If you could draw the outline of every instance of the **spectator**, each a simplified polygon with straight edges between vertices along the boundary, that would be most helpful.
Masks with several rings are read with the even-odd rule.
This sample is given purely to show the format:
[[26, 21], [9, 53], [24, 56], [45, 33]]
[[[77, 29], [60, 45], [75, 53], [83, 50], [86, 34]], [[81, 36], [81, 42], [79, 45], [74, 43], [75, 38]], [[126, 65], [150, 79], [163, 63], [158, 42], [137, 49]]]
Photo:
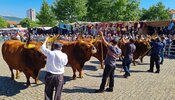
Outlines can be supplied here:
[[157, 71], [154, 73], [159, 73], [160, 71], [160, 61], [159, 63], [160, 57], [160, 53], [163, 47], [163, 43], [160, 42], [162, 41], [158, 38], [156, 38], [156, 39], [151, 41], [151, 48], [152, 46], [150, 57], [150, 70], [149, 68], [148, 72], [153, 72], [154, 70], [154, 64], [155, 62], [156, 66]]
[[121, 50], [117, 45], [118, 41], [115, 39], [114, 39], [109, 43], [104, 39], [103, 32], [100, 31], [99, 33], [102, 37], [102, 40], [106, 46], [107, 46], [108, 50], [105, 60], [105, 68], [103, 74], [102, 81], [100, 87], [101, 88], [95, 91], [96, 93], [100, 93], [104, 92], [106, 82], [108, 77], [109, 77], [110, 81], [109, 84], [109, 88], [106, 89], [106, 91], [111, 92], [113, 92], [114, 82], [114, 72], [116, 64], [116, 60], [119, 56], [121, 54]]
[[46, 42], [47, 42], [49, 38], [47, 37], [42, 46], [41, 45], [41, 50], [45, 56], [47, 56], [46, 68], [47, 72], [46, 76], [45, 77], [45, 100], [52, 100], [54, 88], [55, 88], [55, 93], [54, 100], [61, 100], [61, 94], [63, 86], [64, 81], [63, 76], [64, 70], [64, 66], [67, 64], [68, 60], [67, 55], [61, 51], [62, 47], [62, 45], [63, 44], [59, 43], [54, 44], [54, 50], [52, 51], [46, 48]]
[[133, 57], [133, 53], [135, 52], [136, 48], [135, 44], [134, 46], [134, 41], [135, 40], [131, 39], [130, 38], [129, 43], [125, 43], [125, 47], [124, 56], [123, 63], [122, 61], [123, 68], [125, 72], [125, 74], [123, 75], [126, 79], [129, 75], [130, 77], [130, 65], [132, 61]]
[[160, 58], [160, 64], [163, 64], [164, 60], [164, 55], [166, 46], [166, 42], [165, 37], [162, 36], [161, 39], [162, 44], [163, 42], [163, 47], [161, 51], [160, 56], [161, 60]]

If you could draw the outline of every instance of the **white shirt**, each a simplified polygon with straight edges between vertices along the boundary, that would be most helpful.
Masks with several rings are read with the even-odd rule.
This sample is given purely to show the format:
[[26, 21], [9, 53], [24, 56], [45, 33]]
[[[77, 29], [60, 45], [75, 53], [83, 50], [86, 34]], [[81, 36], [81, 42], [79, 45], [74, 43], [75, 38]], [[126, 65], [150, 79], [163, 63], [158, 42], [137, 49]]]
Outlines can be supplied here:
[[15, 37], [19, 40], [21, 40], [19, 35], [18, 35]]
[[67, 63], [68, 62], [68, 58], [67, 55], [60, 50], [56, 50], [52, 51], [46, 48], [46, 44], [44, 42], [42, 46], [41, 45], [41, 50], [43, 53], [43, 54], [47, 56], [46, 66], [47, 72], [49, 72], [53, 74], [63, 74], [64, 72], [64, 67]]

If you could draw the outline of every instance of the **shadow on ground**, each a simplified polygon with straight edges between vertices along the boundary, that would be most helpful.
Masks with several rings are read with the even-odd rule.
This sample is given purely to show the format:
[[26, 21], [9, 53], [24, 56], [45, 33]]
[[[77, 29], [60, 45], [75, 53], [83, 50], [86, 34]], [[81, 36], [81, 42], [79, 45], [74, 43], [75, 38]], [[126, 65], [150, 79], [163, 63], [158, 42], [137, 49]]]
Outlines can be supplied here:
[[90, 61], [90, 63], [96, 64], [100, 64], [100, 61]]
[[147, 71], [135, 70], [130, 70], [131, 73], [142, 73], [140, 72], [145, 73], [149, 73]]
[[92, 89], [83, 87], [79, 87], [75, 86], [74, 89], [70, 89], [66, 88], [63, 89], [63, 92], [68, 93], [94, 93], [95, 89]]
[[[40, 71], [38, 78], [42, 83], [43, 85], [45, 82], [45, 78], [47, 71]], [[72, 80], [72, 77], [68, 76], [64, 76], [64, 84], [67, 82]]]
[[18, 82], [14, 80], [13, 80], [9, 77], [4, 76], [0, 76], [0, 97], [1, 95], [8, 96], [13, 96], [21, 92], [19, 91], [24, 89], [28, 88], [27, 87], [25, 83], [26, 82]]
[[[91, 75], [86, 73], [84, 74], [91, 77], [102, 78], [102, 73], [100, 73], [97, 75]], [[124, 78], [123, 75], [116, 75], [115, 73], [114, 77], [117, 78]]]
[[97, 71], [99, 69], [97, 68], [98, 66], [86, 65], [83, 67], [83, 71], [84, 70]]

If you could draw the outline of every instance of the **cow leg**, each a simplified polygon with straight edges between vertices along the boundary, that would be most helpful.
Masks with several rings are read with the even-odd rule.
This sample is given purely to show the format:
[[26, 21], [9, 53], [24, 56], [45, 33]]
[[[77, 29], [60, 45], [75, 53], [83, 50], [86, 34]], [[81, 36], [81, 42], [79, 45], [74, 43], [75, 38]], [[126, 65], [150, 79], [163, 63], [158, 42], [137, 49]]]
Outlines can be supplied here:
[[80, 70], [79, 71], [79, 78], [83, 78], [83, 73], [82, 69]]
[[38, 84], [38, 78], [39, 77], [35, 78], [35, 84]]
[[12, 80], [14, 80], [14, 76], [13, 69], [10, 67], [9, 67], [11, 72], [11, 76]]
[[32, 85], [30, 83], [30, 74], [28, 72], [24, 72], [24, 73], [26, 77], [27, 81], [26, 85], [27, 83], [27, 87], [28, 86]]
[[76, 78], [76, 69], [72, 67], [73, 73], [73, 77], [72, 77], [74, 81]]
[[16, 70], [16, 79], [19, 79], [20, 78], [19, 73], [20, 73], [19, 70]]
[[133, 61], [133, 65], [136, 66], [136, 63], [134, 58]]
[[104, 65], [102, 61], [100, 62], [101, 64], [101, 69], [104, 69]]
[[143, 57], [140, 58], [141, 63], [143, 63]]
[[78, 67], [80, 68], [77, 69], [79, 73], [79, 78], [83, 78], [83, 73], [82, 68]]

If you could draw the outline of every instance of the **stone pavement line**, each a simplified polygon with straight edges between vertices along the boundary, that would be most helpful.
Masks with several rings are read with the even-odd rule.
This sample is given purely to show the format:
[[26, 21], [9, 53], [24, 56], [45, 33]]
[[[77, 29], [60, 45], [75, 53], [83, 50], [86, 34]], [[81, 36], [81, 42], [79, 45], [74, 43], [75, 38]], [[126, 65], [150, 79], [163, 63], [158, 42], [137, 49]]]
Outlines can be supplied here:
[[[90, 61], [85, 64], [84, 69], [84, 77], [83, 79], [77, 78], [77, 80], [71, 80], [72, 74], [72, 70], [70, 67], [66, 67], [64, 77], [65, 75], [65, 82], [63, 91], [62, 96], [62, 100], [175, 100], [175, 59], [165, 59], [165, 61], [164, 65], [161, 65], [161, 70], [159, 74], [145, 72], [149, 69], [149, 58], [148, 56], [144, 58], [144, 63], [136, 66], [131, 66], [131, 71], [132, 69], [131, 75], [128, 79], [122, 78], [123, 72], [120, 73], [120, 68], [117, 68], [115, 72], [115, 83], [114, 92], [112, 93], [104, 92], [106, 93], [98, 94], [94, 93], [94, 90], [99, 88], [101, 81], [103, 71], [97, 63], [97, 59], [96, 59], [92, 57]], [[39, 78], [41, 80], [38, 85], [34, 85], [34, 81], [32, 78], [30, 79], [32, 84], [31, 87], [27, 87], [23, 84], [27, 81], [23, 73], [20, 74], [20, 79], [15, 79], [15, 81], [11, 80], [10, 76], [10, 71], [7, 65], [2, 58], [2, 54], [0, 52], [0, 100], [43, 100], [44, 98], [44, 81], [45, 69], [42, 69], [40, 73]], [[0, 50], [1, 48], [2, 42], [1, 44], [0, 42]], [[119, 66], [122, 62], [118, 62]]]

